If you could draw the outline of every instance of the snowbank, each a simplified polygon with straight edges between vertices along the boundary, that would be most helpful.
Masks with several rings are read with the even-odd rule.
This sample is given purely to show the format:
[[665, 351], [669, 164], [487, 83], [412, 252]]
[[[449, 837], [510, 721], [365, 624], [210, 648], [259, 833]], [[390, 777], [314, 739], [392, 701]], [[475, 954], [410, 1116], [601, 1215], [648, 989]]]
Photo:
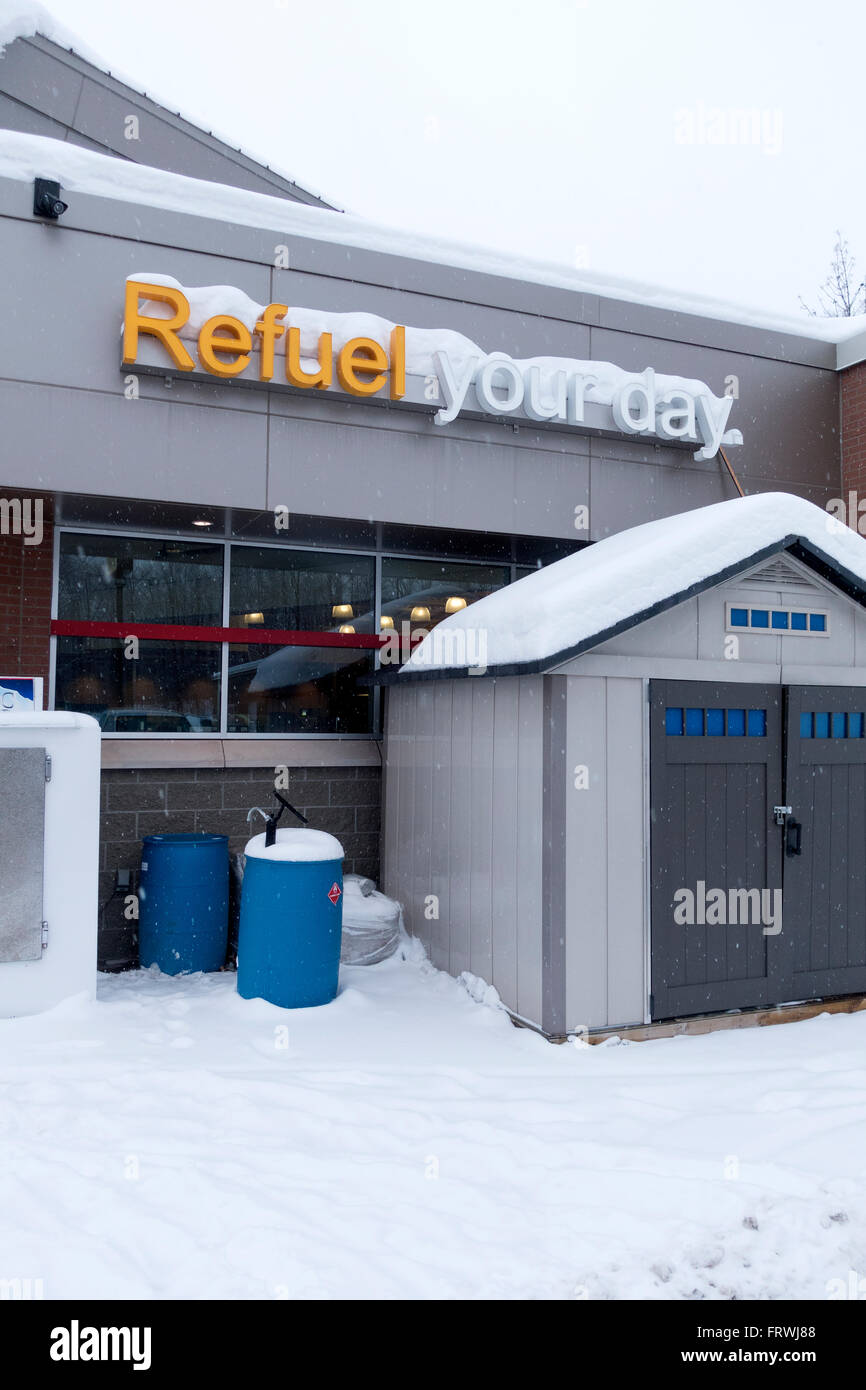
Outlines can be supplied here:
[[0, 1119], [4, 1135], [3, 1276], [41, 1279], [44, 1298], [268, 1299], [825, 1299], [866, 1268], [866, 1204], [862, 1176], [866, 1130], [863, 1091], [866, 1014], [651, 1043], [581, 1048], [549, 1045], [423, 962], [395, 958], [373, 967], [341, 969], [341, 993], [329, 1007], [292, 1012], [237, 997], [232, 974], [176, 978], [141, 972], [101, 978], [101, 1004], [71, 1003], [39, 1018], [0, 1022]]
[[484, 634], [487, 668], [540, 661], [571, 649], [773, 545], [789, 538], [803, 538], [866, 585], [866, 540], [813, 503], [786, 493], [765, 493], [700, 508], [623, 531], [533, 573], [445, 619], [423, 639], [402, 669], [406, 672], [465, 668], [479, 664], [463, 655], [470, 650], [477, 655], [478, 641], [467, 641], [467, 634]]

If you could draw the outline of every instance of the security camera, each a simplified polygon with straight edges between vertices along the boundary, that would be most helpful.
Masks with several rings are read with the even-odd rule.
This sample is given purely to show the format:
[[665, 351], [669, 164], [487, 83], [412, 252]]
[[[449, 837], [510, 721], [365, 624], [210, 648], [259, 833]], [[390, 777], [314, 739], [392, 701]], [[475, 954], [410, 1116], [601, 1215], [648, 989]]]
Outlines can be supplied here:
[[37, 178], [34, 184], [34, 196], [33, 211], [34, 215], [56, 220], [67, 210], [68, 204], [60, 199], [60, 182]]

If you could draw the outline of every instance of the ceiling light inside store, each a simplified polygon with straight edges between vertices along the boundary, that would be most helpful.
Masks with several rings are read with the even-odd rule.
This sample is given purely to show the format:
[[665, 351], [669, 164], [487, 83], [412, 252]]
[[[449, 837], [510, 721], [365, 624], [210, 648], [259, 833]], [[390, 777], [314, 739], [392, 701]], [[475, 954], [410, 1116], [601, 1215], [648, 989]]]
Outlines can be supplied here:
[[448, 597], [445, 606], [445, 612], [450, 615], [467, 607], [467, 600], [459, 596]]

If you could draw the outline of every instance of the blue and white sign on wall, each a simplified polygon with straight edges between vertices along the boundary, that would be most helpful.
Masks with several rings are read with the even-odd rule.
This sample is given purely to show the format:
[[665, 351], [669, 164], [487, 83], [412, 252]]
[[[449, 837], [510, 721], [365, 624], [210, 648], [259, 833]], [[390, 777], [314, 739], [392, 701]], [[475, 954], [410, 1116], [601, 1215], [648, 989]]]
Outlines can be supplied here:
[[4, 677], [0, 674], [0, 717], [7, 713], [18, 713], [42, 711], [43, 679], [35, 677]]

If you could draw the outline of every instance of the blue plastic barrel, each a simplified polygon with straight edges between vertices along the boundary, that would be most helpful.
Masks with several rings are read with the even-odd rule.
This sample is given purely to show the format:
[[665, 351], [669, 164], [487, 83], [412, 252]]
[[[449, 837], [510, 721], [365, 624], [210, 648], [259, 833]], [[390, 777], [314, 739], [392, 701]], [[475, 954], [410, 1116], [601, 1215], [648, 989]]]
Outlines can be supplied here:
[[266, 848], [264, 833], [253, 838], [247, 845], [238, 934], [237, 992], [244, 998], [260, 998], [285, 1008], [301, 1008], [327, 1004], [335, 998], [338, 986], [342, 922], [342, 847], [334, 837], [314, 829], [278, 829], [275, 846]]
[[208, 833], [148, 835], [144, 837], [139, 895], [139, 952], [141, 966], [146, 967], [156, 964], [162, 972], [172, 975], [202, 971], [216, 971], [225, 964], [228, 921], [228, 836]]

